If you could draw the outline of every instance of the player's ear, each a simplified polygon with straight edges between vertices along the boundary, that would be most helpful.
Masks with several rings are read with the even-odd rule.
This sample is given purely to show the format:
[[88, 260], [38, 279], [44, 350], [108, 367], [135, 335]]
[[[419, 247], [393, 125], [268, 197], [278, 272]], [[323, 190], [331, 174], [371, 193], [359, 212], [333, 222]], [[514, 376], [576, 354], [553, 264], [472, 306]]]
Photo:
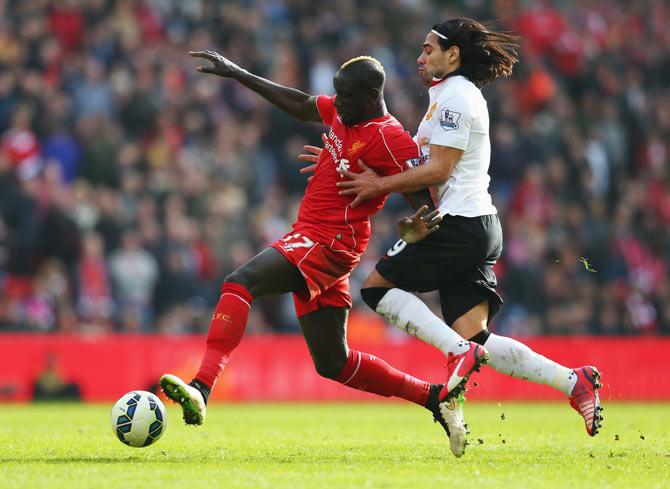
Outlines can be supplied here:
[[454, 63], [456, 61], [460, 58], [460, 49], [457, 45], [453, 45], [449, 47], [449, 49], [448, 58], [450, 63]]
[[377, 88], [373, 88], [369, 89], [368, 94], [371, 100], [375, 102], [379, 101], [383, 96], [383, 93], [381, 89]]

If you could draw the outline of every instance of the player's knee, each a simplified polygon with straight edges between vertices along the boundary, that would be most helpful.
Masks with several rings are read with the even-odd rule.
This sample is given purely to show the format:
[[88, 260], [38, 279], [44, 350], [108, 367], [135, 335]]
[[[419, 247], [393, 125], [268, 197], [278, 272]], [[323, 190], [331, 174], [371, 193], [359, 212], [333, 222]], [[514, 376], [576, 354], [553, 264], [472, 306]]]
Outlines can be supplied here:
[[373, 288], [375, 287], [392, 288], [396, 286], [382, 276], [374, 269], [368, 276], [365, 280], [362, 286], [364, 288]]
[[347, 360], [346, 354], [338, 355], [331, 355], [325, 358], [314, 359], [315, 368], [318, 374], [324, 378], [333, 379], [337, 378], [344, 368]]
[[239, 268], [231, 273], [224, 279], [224, 283], [236, 283], [242, 285], [248, 289], [252, 286], [254, 282], [253, 275], [243, 268]]
[[369, 287], [361, 289], [361, 296], [363, 300], [372, 310], [376, 312], [377, 306], [386, 293], [391, 289], [383, 287]]
[[488, 334], [487, 328], [488, 316], [489, 312], [488, 307], [488, 302], [483, 302], [472, 308], [466, 313], [456, 319], [451, 326], [454, 331], [464, 338], [474, 341], [475, 336], [481, 341], [485, 341]]

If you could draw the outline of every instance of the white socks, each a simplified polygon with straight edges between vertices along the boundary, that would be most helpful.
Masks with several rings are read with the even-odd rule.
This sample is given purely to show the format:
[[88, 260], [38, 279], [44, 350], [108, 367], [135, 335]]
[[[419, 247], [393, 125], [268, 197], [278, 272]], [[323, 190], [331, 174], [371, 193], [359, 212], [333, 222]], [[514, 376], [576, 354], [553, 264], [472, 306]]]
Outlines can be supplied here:
[[[379, 302], [376, 308], [376, 312], [400, 329], [417, 338], [438, 348], [445, 356], [451, 353], [458, 354], [468, 350], [470, 344], [448, 326], [428, 308], [424, 302], [414, 295], [401, 289], [393, 288], [388, 291]], [[483, 346], [488, 350], [490, 358], [488, 364], [499, 373], [553, 387], [570, 396], [577, 379], [576, 374], [571, 370], [533, 351], [525, 345], [511, 338], [491, 334]]]
[[414, 295], [401, 289], [393, 288], [388, 291], [379, 302], [376, 308], [376, 312], [396, 326], [411, 335], [438, 348], [445, 356], [449, 353], [459, 354], [469, 349], [469, 343], [449, 327], [428, 308], [424, 302]]
[[533, 351], [525, 345], [511, 338], [490, 334], [483, 346], [488, 350], [490, 358], [488, 364], [498, 372], [517, 378], [551, 386], [570, 396], [577, 379], [576, 374], [571, 370]]

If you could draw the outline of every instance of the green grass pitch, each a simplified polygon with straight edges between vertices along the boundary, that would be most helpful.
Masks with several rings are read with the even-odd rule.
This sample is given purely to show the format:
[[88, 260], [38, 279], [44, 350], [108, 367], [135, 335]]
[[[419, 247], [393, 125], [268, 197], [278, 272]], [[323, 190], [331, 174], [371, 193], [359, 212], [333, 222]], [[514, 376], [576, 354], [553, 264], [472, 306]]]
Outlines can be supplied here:
[[497, 404], [465, 403], [471, 443], [464, 457], [456, 460], [450, 453], [446, 437], [427, 411], [412, 405], [390, 402], [363, 404], [244, 404], [211, 406], [204, 427], [184, 427], [178, 409], [168, 407], [168, 429], [156, 445], [142, 449], [127, 448], [114, 437], [109, 422], [110, 405], [0, 405], [0, 488], [228, 488], [428, 488], [436, 487], [541, 488], [665, 488], [670, 487], [670, 405], [606, 403], [604, 430], [595, 438], [587, 437], [580, 418], [567, 404]]

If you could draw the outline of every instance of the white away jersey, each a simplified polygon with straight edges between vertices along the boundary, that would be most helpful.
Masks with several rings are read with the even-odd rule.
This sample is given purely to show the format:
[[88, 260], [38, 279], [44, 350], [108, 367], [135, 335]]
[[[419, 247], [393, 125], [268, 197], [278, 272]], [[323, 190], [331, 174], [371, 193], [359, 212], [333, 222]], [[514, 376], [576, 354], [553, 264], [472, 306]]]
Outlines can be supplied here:
[[490, 161], [489, 117], [486, 101], [478, 88], [466, 78], [460, 75], [449, 77], [429, 88], [430, 102], [429, 108], [420, 125], [415, 139], [420, 148], [423, 161], [429, 160], [430, 144], [457, 148], [464, 151], [461, 159], [456, 164], [448, 181], [430, 188], [435, 207], [439, 209], [442, 215], [446, 214], [473, 217], [498, 213], [487, 190], [490, 180], [488, 173]]

